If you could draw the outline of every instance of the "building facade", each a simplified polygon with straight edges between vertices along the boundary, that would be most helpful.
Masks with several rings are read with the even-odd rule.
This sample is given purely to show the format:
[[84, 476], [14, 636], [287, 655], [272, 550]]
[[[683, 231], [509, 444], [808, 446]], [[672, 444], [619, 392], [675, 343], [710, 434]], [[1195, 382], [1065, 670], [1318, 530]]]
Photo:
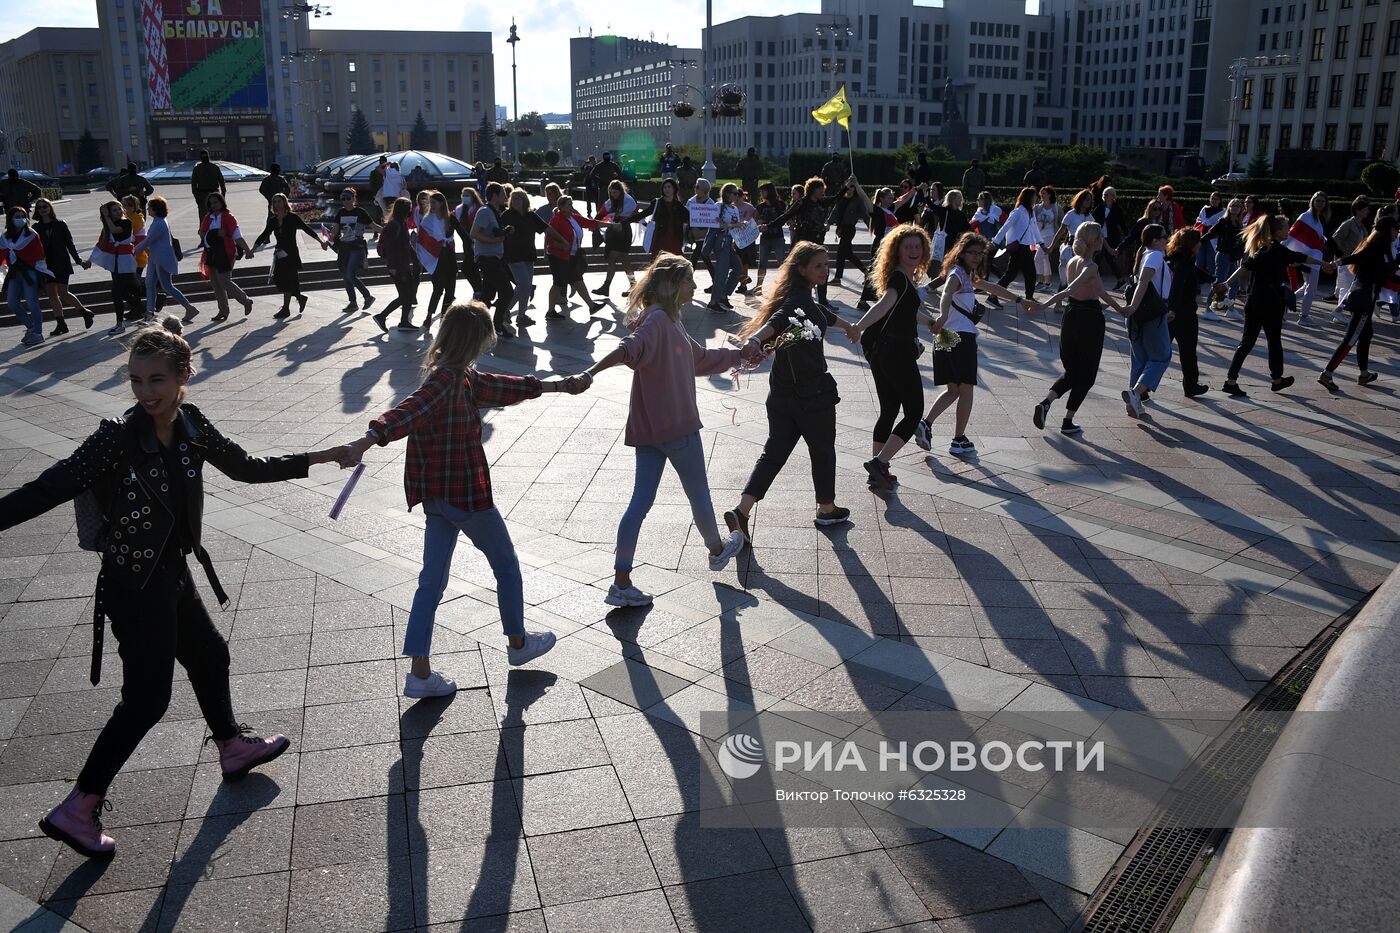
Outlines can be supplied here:
[[1242, 166], [1259, 155], [1272, 164], [1277, 152], [1293, 150], [1348, 152], [1359, 158], [1394, 159], [1400, 127], [1400, 103], [1395, 94], [1400, 62], [1400, 4], [1378, 0], [1250, 0], [1247, 13], [1248, 41], [1235, 65], [1235, 111], [1226, 131], [1232, 154]]
[[97, 29], [77, 30], [42, 27], [0, 45], [0, 128], [4, 129], [10, 142], [28, 148], [18, 138], [27, 134], [34, 148], [27, 152], [8, 147], [4, 161], [18, 160], [23, 167], [35, 167], [51, 172], [74, 162], [79, 138], [88, 130], [97, 142], [105, 166], [114, 164], [114, 152], [122, 151], [121, 126], [114, 121], [110, 101], [110, 88], [103, 62], [102, 49]]
[[[572, 141], [576, 160], [607, 152], [638, 160], [654, 158], [656, 150], [668, 142], [677, 145], [700, 142], [701, 100], [698, 88], [701, 84], [700, 51], [653, 41], [608, 35], [571, 38], [570, 43], [572, 123]], [[673, 103], [685, 96], [695, 108], [695, 115], [686, 120], [672, 113]]]
[[[984, 0], [946, 3], [943, 7], [916, 6], [909, 0], [823, 0], [820, 12], [768, 17], [747, 17], [716, 25], [711, 32], [713, 83], [742, 85], [748, 96], [746, 118], [716, 119], [714, 145], [741, 151], [751, 146], [777, 159], [794, 150], [852, 146], [862, 150], [890, 150], [914, 142], [980, 152], [992, 140], [1061, 141], [1067, 134], [1067, 113], [1051, 93], [1055, 37], [1052, 17], [1026, 14], [1024, 0]], [[839, 127], [823, 128], [810, 115], [844, 83], [853, 111], [849, 138]], [[945, 89], [966, 124], [966, 132], [948, 139], [943, 126]]]
[[1060, 42], [1056, 50], [1057, 87], [1070, 111], [1071, 141], [1097, 145], [1114, 152], [1131, 147], [1183, 150], [1212, 157], [1224, 143], [1230, 96], [1229, 64], [1246, 50], [1249, 0], [1043, 0], [1042, 9], [1053, 19]]
[[306, 18], [311, 7], [296, 0], [99, 0], [97, 29], [36, 29], [0, 46], [0, 127], [25, 126], [34, 131], [35, 151], [21, 159], [47, 172], [73, 160], [77, 139], [88, 129], [99, 142], [105, 164], [154, 164], [191, 158], [202, 148], [215, 157], [264, 167], [277, 160], [290, 168], [342, 154], [354, 109], [364, 112], [378, 147], [402, 148], [420, 111], [441, 152], [468, 158], [483, 117], [492, 124], [496, 109], [491, 34], [483, 32], [409, 32], [313, 30]]

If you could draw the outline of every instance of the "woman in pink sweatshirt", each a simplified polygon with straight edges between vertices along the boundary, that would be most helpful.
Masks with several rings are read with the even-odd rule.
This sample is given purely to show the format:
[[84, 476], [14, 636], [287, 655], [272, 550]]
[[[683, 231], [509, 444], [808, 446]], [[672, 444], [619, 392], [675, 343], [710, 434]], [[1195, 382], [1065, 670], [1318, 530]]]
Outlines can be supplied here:
[[636, 449], [636, 471], [633, 494], [618, 531], [614, 581], [605, 600], [616, 606], [647, 606], [653, 599], [632, 585], [630, 574], [641, 525], [653, 504], [667, 461], [676, 469], [691, 506], [696, 526], [709, 550], [711, 570], [722, 570], [745, 543], [741, 533], [733, 532], [726, 540], [720, 537], [707, 479], [695, 387], [695, 377], [719, 373], [738, 365], [742, 352], [734, 349], [706, 349], [695, 342], [681, 322], [681, 312], [696, 292], [691, 264], [680, 255], [661, 254], [631, 288], [626, 321], [632, 333], [586, 372], [587, 377], [622, 362], [634, 371], [625, 443]]

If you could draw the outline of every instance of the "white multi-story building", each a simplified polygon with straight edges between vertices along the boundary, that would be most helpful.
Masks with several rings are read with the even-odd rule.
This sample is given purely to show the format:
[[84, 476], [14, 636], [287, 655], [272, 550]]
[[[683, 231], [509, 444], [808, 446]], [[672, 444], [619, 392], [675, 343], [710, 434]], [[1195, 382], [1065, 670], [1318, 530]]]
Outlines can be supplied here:
[[[667, 141], [675, 145], [700, 142], [701, 103], [698, 94], [685, 90], [685, 85], [701, 85], [700, 51], [654, 41], [608, 35], [571, 38], [570, 47], [573, 151], [577, 160], [607, 152], [636, 159], [650, 159]], [[672, 105], [688, 93], [696, 114], [685, 120], [672, 113]]]
[[1397, 74], [1400, 70], [1400, 4], [1378, 0], [1251, 0], [1245, 7], [1248, 40], [1235, 67], [1236, 110], [1229, 139], [1233, 155], [1244, 164], [1261, 152], [1269, 162], [1277, 150], [1314, 150], [1348, 152], [1356, 157], [1394, 158], [1400, 124], [1400, 101], [1396, 95]]
[[1224, 144], [1230, 94], [1229, 65], [1246, 49], [1249, 0], [1043, 0], [1042, 10], [1054, 19], [1060, 42], [1056, 49], [1057, 86], [1063, 89], [1072, 115], [1071, 141], [1100, 146], [1114, 152], [1130, 147], [1185, 150], [1211, 156]]
[[[889, 150], [915, 141], [935, 145], [941, 142], [945, 87], [950, 87], [968, 130], [964, 144], [979, 152], [989, 141], [1004, 139], [1059, 141], [1067, 135], [1066, 111], [1051, 95], [1055, 38], [1051, 17], [1027, 14], [1023, 0], [950, 0], [941, 7], [916, 6], [909, 0], [823, 0], [820, 13], [746, 17], [716, 25], [711, 32], [713, 83], [742, 85], [748, 96], [746, 117], [715, 120], [714, 145], [742, 151], [750, 146], [779, 159], [791, 150], [852, 146], [861, 150]], [[844, 83], [853, 112], [849, 140], [841, 129], [820, 127], [810, 115]]]

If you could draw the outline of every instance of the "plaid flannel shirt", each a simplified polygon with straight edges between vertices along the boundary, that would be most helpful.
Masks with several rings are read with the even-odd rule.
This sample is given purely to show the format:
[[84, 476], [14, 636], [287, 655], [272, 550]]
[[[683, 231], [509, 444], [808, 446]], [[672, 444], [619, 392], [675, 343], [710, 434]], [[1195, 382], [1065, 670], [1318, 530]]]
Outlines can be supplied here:
[[493, 508], [488, 461], [482, 443], [482, 424], [478, 406], [503, 407], [540, 396], [542, 388], [539, 378], [482, 373], [470, 368], [462, 372], [443, 368], [436, 370], [416, 392], [370, 423], [380, 445], [408, 436], [404, 482], [409, 509], [430, 497], [439, 498], [464, 511], [478, 511]]

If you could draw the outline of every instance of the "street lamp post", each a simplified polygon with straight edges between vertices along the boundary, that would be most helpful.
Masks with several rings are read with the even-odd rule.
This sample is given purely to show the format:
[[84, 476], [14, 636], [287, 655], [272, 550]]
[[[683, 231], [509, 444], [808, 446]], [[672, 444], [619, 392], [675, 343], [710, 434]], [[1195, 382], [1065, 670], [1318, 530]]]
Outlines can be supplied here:
[[702, 37], [703, 81], [704, 91], [702, 95], [702, 130], [705, 142], [706, 156], [702, 169], [703, 177], [713, 183], [716, 177], [716, 167], [713, 162], [713, 136], [711, 124], [713, 120], [712, 81], [711, 48], [712, 12], [713, 0], [706, 0], [706, 27]]
[[1227, 124], [1227, 137], [1225, 141], [1226, 163], [1226, 174], [1233, 172], [1236, 143], [1238, 116], [1238, 107], [1241, 97], [1243, 82], [1248, 74], [1249, 58], [1236, 58], [1229, 67], [1229, 79], [1231, 83], [1231, 93], [1229, 113]]
[[519, 177], [522, 167], [519, 156], [519, 118], [517, 80], [516, 45], [520, 40], [514, 19], [512, 19], [508, 41], [511, 47], [512, 57], [512, 85], [514, 120], [514, 157], [513, 174]]

